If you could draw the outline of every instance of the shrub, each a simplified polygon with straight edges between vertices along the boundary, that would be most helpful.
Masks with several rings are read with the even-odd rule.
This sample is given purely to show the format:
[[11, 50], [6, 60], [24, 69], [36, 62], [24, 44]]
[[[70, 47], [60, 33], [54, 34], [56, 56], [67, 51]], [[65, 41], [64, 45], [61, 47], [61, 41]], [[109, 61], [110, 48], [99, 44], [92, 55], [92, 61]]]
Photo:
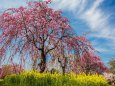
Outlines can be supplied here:
[[67, 74], [63, 75], [59, 73], [49, 74], [51, 73], [47, 73], [39, 74], [41, 73], [30, 71], [32, 72], [24, 72], [18, 75], [14, 74], [9, 76], [4, 79], [5, 85], [6, 86], [108, 86], [107, 82], [104, 78], [103, 76], [99, 75], [91, 75], [81, 74], [77, 75], [70, 73], [72, 74]]
[[17, 74], [23, 71], [23, 68], [19, 65], [16, 64], [12, 65], [3, 65], [1, 69], [0, 67], [0, 78], [2, 79], [7, 76], [13, 74]]

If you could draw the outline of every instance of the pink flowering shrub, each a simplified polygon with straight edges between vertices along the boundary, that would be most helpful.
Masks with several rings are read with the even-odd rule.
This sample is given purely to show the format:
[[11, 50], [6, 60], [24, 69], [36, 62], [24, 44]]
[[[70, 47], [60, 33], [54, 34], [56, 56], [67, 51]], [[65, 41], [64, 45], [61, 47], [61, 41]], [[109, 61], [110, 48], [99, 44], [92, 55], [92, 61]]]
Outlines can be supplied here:
[[9, 75], [14, 74], [18, 74], [23, 71], [23, 68], [19, 65], [5, 65], [1, 67], [0, 70], [0, 78], [3, 78]]

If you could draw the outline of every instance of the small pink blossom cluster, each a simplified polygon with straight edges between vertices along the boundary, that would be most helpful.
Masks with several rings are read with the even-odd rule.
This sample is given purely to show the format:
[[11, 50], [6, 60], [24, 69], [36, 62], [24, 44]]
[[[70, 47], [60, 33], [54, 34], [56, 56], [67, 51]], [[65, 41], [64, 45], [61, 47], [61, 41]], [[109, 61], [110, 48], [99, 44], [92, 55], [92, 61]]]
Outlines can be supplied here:
[[108, 82], [110, 85], [115, 85], [115, 74], [109, 73], [103, 73], [103, 74], [105, 78]]

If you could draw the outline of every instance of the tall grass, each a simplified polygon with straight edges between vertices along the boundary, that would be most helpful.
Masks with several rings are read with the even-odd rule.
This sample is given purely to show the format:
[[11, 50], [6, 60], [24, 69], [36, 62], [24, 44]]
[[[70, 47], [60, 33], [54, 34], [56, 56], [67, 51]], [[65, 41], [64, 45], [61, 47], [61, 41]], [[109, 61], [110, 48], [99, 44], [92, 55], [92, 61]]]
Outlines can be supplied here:
[[52, 74], [48, 73], [44, 73], [42, 74], [38, 72], [34, 72], [33, 71], [29, 72], [24, 72], [19, 75], [11, 75], [5, 78], [4, 80], [5, 86], [108, 86], [107, 82], [106, 81], [103, 76], [99, 75], [90, 75], [82, 74], [76, 75], [72, 73], [70, 74], [65, 74], [65, 76], [61, 75], [63, 74], [57, 73]]

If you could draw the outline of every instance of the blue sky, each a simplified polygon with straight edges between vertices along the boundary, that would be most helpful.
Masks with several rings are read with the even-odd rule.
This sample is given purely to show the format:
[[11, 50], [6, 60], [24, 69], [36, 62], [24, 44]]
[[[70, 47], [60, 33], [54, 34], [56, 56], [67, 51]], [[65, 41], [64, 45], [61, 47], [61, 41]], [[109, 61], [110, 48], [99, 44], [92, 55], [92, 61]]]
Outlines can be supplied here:
[[[98, 55], [101, 56], [102, 60], [107, 64], [107, 63], [111, 58], [115, 58], [115, 0], [53, 0], [52, 4], [50, 6], [54, 8], [54, 9], [58, 9], [62, 10], [64, 16], [66, 16], [70, 21], [71, 26], [72, 26], [78, 35], [81, 35], [86, 32], [90, 32], [87, 37], [92, 43], [92, 44], [97, 51], [99, 51]], [[24, 6], [26, 5], [26, 1], [30, 1], [28, 0], [0, 0], [0, 13], [2, 13], [5, 9], [14, 7], [18, 7], [23, 5]]]

